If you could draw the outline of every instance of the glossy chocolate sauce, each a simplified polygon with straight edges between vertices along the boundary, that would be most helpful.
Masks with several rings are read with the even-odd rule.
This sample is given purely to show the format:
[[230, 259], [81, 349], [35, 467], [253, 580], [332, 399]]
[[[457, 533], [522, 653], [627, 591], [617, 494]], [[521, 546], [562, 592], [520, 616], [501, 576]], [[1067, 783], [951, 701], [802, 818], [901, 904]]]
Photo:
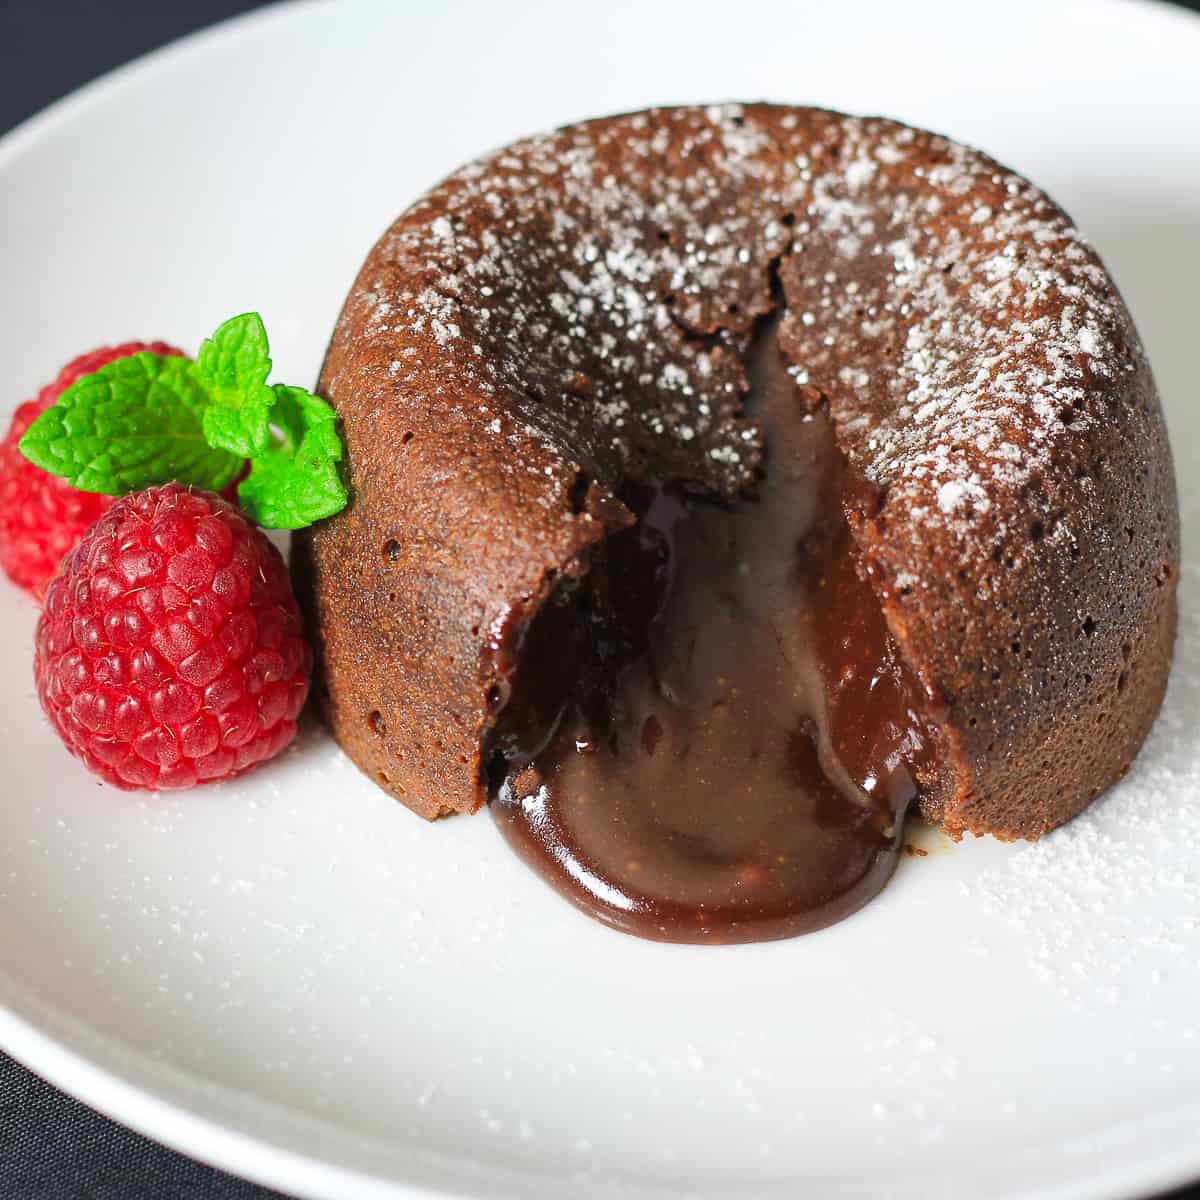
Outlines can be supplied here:
[[745, 942], [791, 936], [826, 926], [854, 912], [881, 889], [895, 866], [904, 812], [916, 795], [914, 777], [929, 751], [918, 686], [897, 654], [874, 594], [858, 576], [840, 503], [842, 466], [825, 412], [806, 413], [771, 332], [760, 338], [751, 356], [752, 386], [746, 409], [766, 424], [769, 462], [756, 498], [727, 509], [668, 486], [630, 494], [640, 524], [610, 539], [584, 583], [548, 604], [526, 634], [511, 703], [502, 715], [493, 740], [493, 815], [518, 853], [571, 901], [612, 926], [643, 937], [674, 942]]

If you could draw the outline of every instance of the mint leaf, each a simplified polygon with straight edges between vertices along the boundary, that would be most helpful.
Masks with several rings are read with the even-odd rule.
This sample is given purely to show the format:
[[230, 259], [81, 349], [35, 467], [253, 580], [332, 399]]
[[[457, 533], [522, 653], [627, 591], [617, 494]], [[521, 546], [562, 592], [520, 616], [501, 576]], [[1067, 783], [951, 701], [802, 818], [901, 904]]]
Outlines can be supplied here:
[[196, 368], [204, 382], [214, 389], [237, 392], [246, 391], [265, 383], [270, 371], [269, 343], [261, 317], [257, 312], [248, 312], [225, 321], [212, 336], [203, 342], [196, 360]]
[[235, 479], [242, 466], [240, 456], [209, 444], [204, 432], [204, 415], [209, 406], [206, 391], [193, 376], [194, 364], [185, 358], [140, 352], [108, 364], [77, 381], [29, 427], [18, 447], [31, 462], [54, 475], [65, 476], [76, 489], [117, 495], [174, 480], [219, 491]]
[[271, 368], [267, 335], [260, 314], [251, 311], [226, 321], [202, 345], [193, 369], [197, 378], [207, 391], [211, 403], [203, 418], [205, 436], [211, 445], [245, 457], [254, 457], [265, 453], [270, 445], [270, 411], [276, 397], [266, 381]]
[[80, 490], [118, 495], [174, 480], [219, 491], [229, 485], [250, 458], [251, 472], [238, 491], [246, 511], [264, 527], [298, 529], [343, 509], [348, 497], [337, 466], [344, 454], [335, 413], [325, 401], [300, 388], [265, 383], [271, 367], [267, 337], [258, 313], [247, 313], [226, 322], [203, 344], [197, 360], [142, 352], [110, 363], [78, 381], [29, 427], [19, 448], [36, 466], [66, 478]]
[[342, 510], [348, 499], [337, 466], [344, 453], [334, 411], [324, 400], [300, 388], [276, 385], [272, 417], [277, 435], [267, 452], [253, 459], [250, 475], [239, 485], [238, 494], [242, 506], [262, 527], [297, 529]]

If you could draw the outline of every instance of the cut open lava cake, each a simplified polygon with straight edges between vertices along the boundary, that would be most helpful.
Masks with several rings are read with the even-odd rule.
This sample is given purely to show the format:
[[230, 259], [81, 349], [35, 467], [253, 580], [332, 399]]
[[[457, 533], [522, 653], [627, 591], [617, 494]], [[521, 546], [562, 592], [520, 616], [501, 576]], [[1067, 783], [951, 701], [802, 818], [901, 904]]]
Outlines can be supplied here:
[[349, 507], [297, 538], [294, 572], [318, 650], [318, 696], [339, 743], [383, 787], [426, 818], [490, 807], [514, 847], [576, 904], [625, 931], [673, 941], [757, 941], [822, 927], [860, 907], [887, 882], [910, 806], [948, 832], [1034, 839], [1077, 814], [1130, 766], [1163, 699], [1174, 636], [1179, 521], [1169, 447], [1150, 367], [1115, 285], [1076, 227], [1043, 192], [978, 151], [894, 122], [770, 104], [655, 110], [588, 122], [514, 144], [458, 172], [405, 211], [369, 254], [335, 329], [319, 388], [338, 410], [347, 446]]

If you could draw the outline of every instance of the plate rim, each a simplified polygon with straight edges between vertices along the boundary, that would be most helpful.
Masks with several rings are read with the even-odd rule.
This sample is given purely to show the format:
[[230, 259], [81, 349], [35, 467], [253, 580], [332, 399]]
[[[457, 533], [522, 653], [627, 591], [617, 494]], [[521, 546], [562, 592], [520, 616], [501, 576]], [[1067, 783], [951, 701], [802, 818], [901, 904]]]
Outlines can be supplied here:
[[[0, 1046], [9, 1056], [71, 1096], [113, 1120], [188, 1157], [302, 1200], [322, 1200], [353, 1194], [357, 1200], [473, 1200], [477, 1196], [523, 1196], [508, 1188], [484, 1192], [399, 1180], [360, 1168], [343, 1166], [287, 1148], [263, 1133], [245, 1133], [160, 1094], [134, 1079], [130, 1070], [99, 1062], [62, 1038], [57, 1038], [14, 1010], [4, 992], [16, 989], [0, 986]], [[1130, 1160], [1122, 1169], [1108, 1171], [1102, 1179], [1087, 1173], [1019, 1191], [1023, 1200], [1119, 1200], [1136, 1195], [1149, 1197], [1197, 1182], [1195, 1173], [1200, 1154], [1182, 1144], [1174, 1153], [1158, 1154], [1152, 1171]], [[1184, 1129], [1200, 1124], [1200, 1102], [1088, 1133], [1087, 1140], [1108, 1140], [1121, 1131], [1166, 1124]], [[556, 1188], [561, 1195], [577, 1191], [549, 1173], [505, 1172], [507, 1183], [534, 1182]], [[121, 1058], [160, 1072], [163, 1066], [140, 1050], [124, 1046]], [[1061, 1155], [1062, 1145], [1049, 1140], [1034, 1146], [1044, 1154], [1047, 1168]], [[181, 1070], [177, 1074], [218, 1092], [239, 1093]], [[259, 1110], [289, 1114], [287, 1106], [249, 1097]], [[63, 1030], [76, 1024], [55, 1009], [42, 1007]], [[887, 1192], [880, 1196], [935, 1196], [943, 1192]], [[677, 1190], [653, 1188], [645, 1195], [674, 1196]], [[934, 1179], [925, 1176], [916, 1182], [928, 1186]], [[98, 1043], [109, 1043], [102, 1035], [94, 1034]], [[455, 1164], [469, 1161], [452, 1155]], [[14, 1051], [14, 1033], [21, 1046]]]

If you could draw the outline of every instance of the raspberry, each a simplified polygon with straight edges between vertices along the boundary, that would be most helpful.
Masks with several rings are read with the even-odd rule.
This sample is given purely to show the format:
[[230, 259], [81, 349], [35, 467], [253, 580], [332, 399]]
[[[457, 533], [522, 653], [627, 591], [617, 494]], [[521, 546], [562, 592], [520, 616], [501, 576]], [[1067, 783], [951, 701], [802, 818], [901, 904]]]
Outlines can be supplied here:
[[36, 634], [35, 681], [43, 709], [69, 749], [103, 779], [121, 788], [176, 789], [235, 775], [278, 753], [292, 740], [308, 692], [312, 657], [283, 558], [262, 532], [220, 496], [172, 483], [121, 498], [88, 530], [50, 584]]
[[61, 394], [80, 378], [113, 361], [143, 350], [162, 355], [182, 352], [162, 342], [134, 342], [98, 349], [73, 359], [36, 397], [17, 408], [8, 432], [0, 446], [0, 565], [16, 583], [40, 598], [64, 555], [71, 549], [89, 526], [114, 503], [114, 497], [78, 491], [65, 479], [50, 474], [32, 464], [18, 451], [17, 443], [35, 419], [55, 403]]

